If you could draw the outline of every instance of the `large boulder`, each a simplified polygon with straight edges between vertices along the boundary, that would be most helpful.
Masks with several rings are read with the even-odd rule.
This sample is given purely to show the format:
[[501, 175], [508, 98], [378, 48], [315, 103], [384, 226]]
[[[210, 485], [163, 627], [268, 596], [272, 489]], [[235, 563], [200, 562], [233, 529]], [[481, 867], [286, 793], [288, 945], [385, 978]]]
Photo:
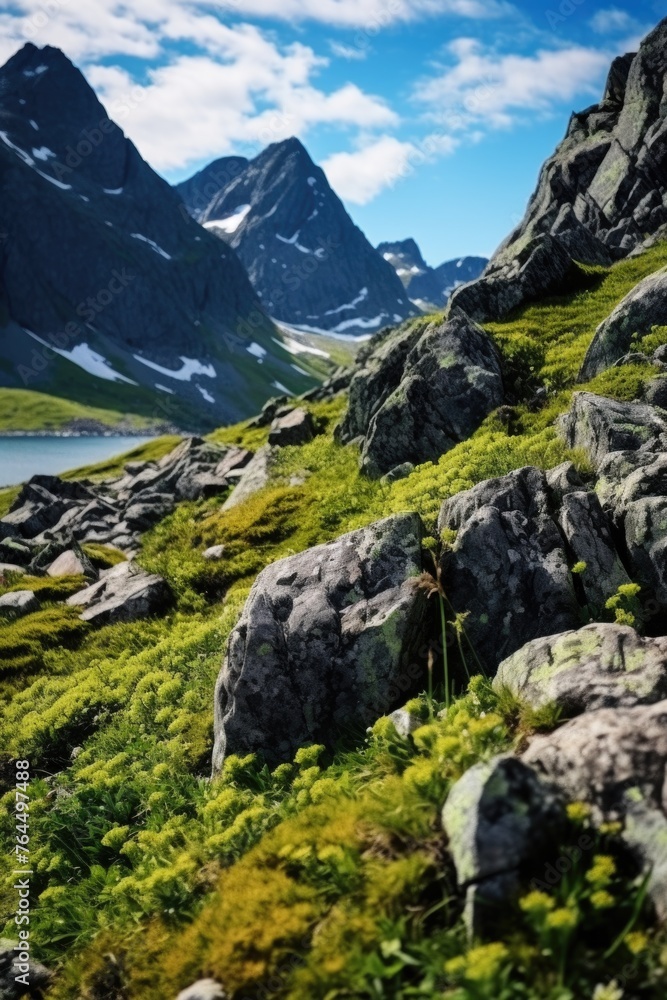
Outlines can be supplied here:
[[487, 334], [459, 309], [453, 309], [448, 320], [427, 325], [417, 324], [407, 333], [400, 331], [380, 344], [356, 373], [350, 385], [348, 411], [336, 433], [343, 443], [362, 438], [361, 469], [376, 478], [406, 462], [415, 464], [436, 460], [457, 443], [469, 437], [489, 413], [504, 401], [500, 355]]
[[586, 381], [613, 365], [629, 351], [634, 337], [650, 333], [653, 327], [667, 325], [667, 268], [663, 268], [640, 282], [621, 302], [598, 328], [594, 338], [589, 347], [579, 376], [581, 381]]
[[475, 765], [464, 774], [450, 791], [442, 813], [442, 821], [456, 870], [458, 885], [466, 891], [466, 923], [470, 934], [479, 934], [496, 921], [500, 912], [518, 891], [527, 865], [554, 846], [564, 825], [564, 809], [559, 797], [548, 783], [542, 781], [532, 769], [514, 757], [506, 756]]
[[[437, 529], [456, 532], [454, 544], [446, 550], [441, 563], [443, 583], [453, 611], [467, 615], [465, 626], [474, 649], [487, 670], [494, 672], [499, 662], [534, 638], [579, 627], [583, 605], [596, 605], [614, 593], [619, 582], [628, 581], [614, 547], [610, 525], [594, 493], [566, 485], [567, 471], [556, 471], [553, 488], [544, 472], [530, 466], [482, 483], [446, 501], [441, 508]], [[569, 565], [588, 558], [589, 562], [584, 578], [592, 581], [588, 591], [575, 588]]]
[[[646, 403], [627, 403], [617, 402], [588, 393], [576, 393], [571, 409], [561, 420], [561, 428], [569, 445], [584, 449], [593, 461], [599, 476], [597, 492], [615, 527], [617, 535], [622, 538], [625, 557], [633, 579], [647, 587], [663, 606], [667, 601], [667, 439], [667, 418], [664, 412]], [[584, 580], [594, 578], [586, 573]]]
[[667, 697], [667, 638], [642, 638], [632, 627], [598, 623], [576, 630], [533, 640], [500, 664], [493, 686], [496, 691], [508, 690], [522, 702], [536, 710], [552, 704], [559, 708], [565, 718], [602, 708], [623, 707], [655, 703]]
[[550, 735], [535, 737], [522, 759], [543, 779], [552, 783], [571, 801], [581, 801], [590, 804], [596, 821], [620, 821], [624, 822], [623, 839], [649, 873], [649, 890], [661, 920], [667, 919], [667, 822], [664, 793], [667, 770], [667, 700], [652, 705], [611, 709], [589, 712], [569, 722]]
[[125, 622], [162, 613], [172, 605], [172, 596], [169, 586], [160, 576], [148, 573], [142, 569], [133, 561], [125, 561], [102, 573], [98, 582], [68, 598], [67, 604], [85, 609], [80, 616], [82, 620], [92, 622], [98, 625], [105, 625], [117, 622]]
[[661, 452], [667, 450], [667, 417], [650, 404], [619, 402], [587, 392], [579, 392], [574, 394], [570, 410], [560, 420], [561, 430], [569, 447], [584, 449], [599, 471], [602, 462], [609, 453], [625, 451]]
[[257, 492], [269, 484], [271, 473], [276, 461], [276, 450], [268, 444], [258, 449], [254, 456], [244, 467], [236, 485], [223, 505], [223, 510], [230, 509], [242, 503]]
[[420, 662], [420, 649], [425, 643], [426, 601], [414, 582], [421, 569], [422, 524], [417, 514], [401, 514], [270, 565], [257, 577], [242, 615], [230, 638], [215, 694], [215, 743], [212, 769], [217, 772], [227, 754], [260, 752], [272, 763], [291, 759], [299, 747], [313, 741], [332, 747], [340, 733], [362, 729], [397, 706], [403, 692], [423, 681], [424, 664]]

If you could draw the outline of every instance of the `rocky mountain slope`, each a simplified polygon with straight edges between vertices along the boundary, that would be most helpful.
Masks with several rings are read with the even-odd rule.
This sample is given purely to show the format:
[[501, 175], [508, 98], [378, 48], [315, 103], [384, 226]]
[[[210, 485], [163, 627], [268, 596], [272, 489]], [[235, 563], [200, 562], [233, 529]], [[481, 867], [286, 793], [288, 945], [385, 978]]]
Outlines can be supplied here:
[[458, 286], [474, 280], [479, 277], [488, 263], [488, 259], [480, 257], [465, 257], [447, 261], [435, 268], [430, 267], [424, 260], [417, 244], [412, 238], [396, 242], [385, 242], [378, 245], [377, 250], [395, 269], [413, 303], [425, 311], [431, 311], [442, 308], [447, 304], [451, 295]]
[[667, 59], [667, 23], [663, 21], [643, 41], [637, 53], [617, 58], [611, 66], [602, 102], [572, 116], [564, 140], [545, 164], [523, 220], [494, 255], [482, 280], [454, 294], [457, 301], [475, 319], [500, 317], [524, 301], [564, 287], [571, 261], [607, 265], [628, 255], [667, 233], [667, 189], [665, 182], [667, 139], [663, 85]]
[[[336, 996], [470, 1000], [662, 999], [667, 993], [667, 881], [665, 867], [667, 740], [667, 332], [663, 309], [667, 240], [604, 266], [569, 265], [561, 290], [518, 305], [511, 316], [476, 323], [457, 301], [442, 320], [417, 319], [375, 337], [360, 350], [356, 368], [298, 399], [272, 399], [257, 418], [191, 441], [154, 443], [149, 457], [67, 478], [41, 477], [0, 497], [0, 731], [2, 792], [13, 806], [18, 768], [30, 765], [31, 951], [25, 962], [48, 999], [178, 1000], [309, 999]], [[7, 936], [14, 934], [15, 826], [8, 809], [0, 824], [7, 891], [0, 898]], [[12, 941], [0, 947], [0, 988], [9, 989]]]
[[378, 255], [359, 228], [355, 226], [321, 170], [296, 138], [273, 144], [250, 162], [233, 156], [217, 160], [194, 177], [176, 186], [192, 216], [236, 250], [266, 311], [279, 322], [305, 330], [323, 331], [350, 337], [370, 334], [418, 313], [391, 267]]
[[59, 50], [28, 44], [0, 70], [0, 233], [0, 385], [40, 390], [80, 402], [147, 415], [167, 423], [207, 426], [248, 415], [280, 386], [299, 391], [315, 384], [311, 369], [295, 371], [293, 355], [282, 346], [279, 334], [261, 307], [236, 255], [189, 219], [172, 189], [146, 164], [118, 126], [111, 121], [81, 74]]

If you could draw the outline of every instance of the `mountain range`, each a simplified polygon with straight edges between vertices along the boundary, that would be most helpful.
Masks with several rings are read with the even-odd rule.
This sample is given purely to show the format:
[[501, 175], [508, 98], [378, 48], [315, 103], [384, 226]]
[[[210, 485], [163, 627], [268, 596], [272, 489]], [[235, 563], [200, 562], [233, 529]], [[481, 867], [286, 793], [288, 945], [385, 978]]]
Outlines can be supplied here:
[[316, 166], [298, 138], [273, 144], [251, 161], [236, 156], [218, 159], [176, 188], [193, 218], [232, 247], [243, 264], [265, 309], [274, 320], [303, 331], [326, 332], [347, 337], [371, 334], [419, 314], [392, 267], [379, 255], [350, 217], [320, 167]]
[[480, 276], [488, 263], [488, 258], [469, 256], [447, 261], [435, 268], [429, 266], [425, 261], [417, 244], [414, 239], [410, 239], [394, 242], [384, 242], [378, 245], [377, 250], [395, 270], [414, 304], [425, 311], [444, 308], [454, 290], [461, 285], [474, 280]]

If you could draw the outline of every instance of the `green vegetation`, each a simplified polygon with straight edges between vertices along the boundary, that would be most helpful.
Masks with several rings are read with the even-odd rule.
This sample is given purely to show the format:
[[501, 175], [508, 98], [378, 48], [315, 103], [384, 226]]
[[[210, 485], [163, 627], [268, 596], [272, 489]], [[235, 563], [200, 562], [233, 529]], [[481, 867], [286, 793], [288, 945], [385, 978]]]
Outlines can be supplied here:
[[[444, 663], [434, 665], [434, 690], [409, 704], [424, 725], [403, 739], [387, 717], [332, 755], [310, 746], [273, 771], [253, 756], [227, 759], [221, 777], [209, 782], [214, 687], [224, 647], [258, 571], [273, 561], [395, 512], [417, 509], [434, 535], [441, 501], [483, 480], [531, 463], [546, 469], [568, 458], [587, 471], [585, 457], [568, 452], [553, 423], [569, 405], [579, 365], [597, 325], [639, 279], [667, 262], [666, 245], [609, 269], [582, 270], [573, 294], [526, 308], [506, 322], [490, 326], [517, 391], [515, 405], [491, 415], [470, 439], [391, 486], [359, 476], [357, 453], [334, 443], [332, 432], [345, 400], [309, 405], [323, 432], [309, 445], [282, 449], [269, 486], [238, 507], [223, 512], [220, 498], [182, 505], [144, 537], [141, 562], [166, 577], [177, 595], [177, 609], [162, 619], [93, 629], [80, 621], [74, 609], [50, 603], [77, 587], [81, 581], [8, 580], [4, 589], [28, 586], [43, 602], [39, 611], [3, 627], [0, 643], [0, 775], [10, 758], [30, 758], [34, 777], [30, 787], [34, 909], [33, 938], [38, 956], [59, 971], [48, 1000], [119, 998], [164, 1000], [203, 976], [219, 977], [232, 1000], [273, 995], [279, 1000], [336, 1000], [340, 998], [484, 1000], [606, 998], [664, 996], [667, 984], [667, 941], [654, 927], [644, 885], [620, 845], [617, 826], [595, 830], [585, 807], [573, 803], [563, 851], [587, 838], [588, 847], [556, 887], [533, 890], [503, 913], [492, 942], [469, 942], [439, 815], [447, 790], [468, 767], [560, 723], [552, 707], [533, 714], [478, 676], [447, 706]], [[585, 387], [616, 398], [633, 399], [654, 369], [641, 365], [612, 369]], [[240, 425], [213, 432], [211, 439], [256, 448], [266, 441], [267, 430]], [[610, 601], [606, 617], [639, 616], [636, 591], [625, 586]], [[14, 902], [9, 847], [2, 855], [1, 911], [9, 920]], [[164, 438], [138, 449], [123, 461], [161, 457], [176, 441]], [[0, 830], [10, 845], [12, 792], [5, 783]], [[111, 565], [118, 555], [100, 546], [85, 547], [98, 566]], [[116, 474], [123, 463], [116, 461], [78, 471], [90, 477]], [[203, 549], [223, 542], [225, 558], [207, 563]], [[543, 385], [548, 392], [539, 409], [530, 398]]]
[[116, 409], [104, 409], [86, 405], [45, 393], [24, 389], [1, 388], [0, 393], [0, 432], [15, 431], [54, 431], [66, 429], [75, 421], [84, 420], [97, 422], [111, 429], [121, 426], [138, 432], [148, 429], [156, 423], [152, 420], [133, 414], [127, 415]]
[[171, 435], [165, 435], [147, 442], [131, 450], [96, 464], [80, 467], [64, 474], [63, 478], [68, 479], [104, 479], [122, 475], [124, 466], [130, 462], [157, 461], [174, 449], [181, 440], [181, 436]]

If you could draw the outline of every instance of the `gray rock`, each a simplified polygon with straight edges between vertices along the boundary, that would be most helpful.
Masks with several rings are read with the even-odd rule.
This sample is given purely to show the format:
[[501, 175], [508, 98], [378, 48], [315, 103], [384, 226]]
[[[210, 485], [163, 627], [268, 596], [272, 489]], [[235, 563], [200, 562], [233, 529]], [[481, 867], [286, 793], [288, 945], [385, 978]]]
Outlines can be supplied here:
[[653, 705], [592, 711], [576, 718], [548, 736], [536, 736], [522, 759], [545, 779], [555, 784], [570, 801], [582, 801], [592, 805], [594, 818], [599, 821], [625, 821], [623, 838], [640, 862], [650, 871], [649, 890], [661, 920], [667, 919], [667, 824], [664, 795], [667, 766], [667, 700]]
[[577, 627], [580, 622], [578, 605], [569, 568], [564, 539], [555, 520], [556, 513], [544, 472], [529, 467], [483, 483], [446, 501], [440, 512], [437, 530], [451, 529], [458, 532], [452, 550], [446, 552], [441, 563], [444, 587], [455, 612], [468, 613], [466, 629], [478, 656], [489, 671], [493, 672], [500, 661], [535, 637]]
[[315, 438], [315, 425], [311, 414], [301, 407], [292, 409], [285, 415], [276, 417], [272, 423], [267, 443], [271, 446], [302, 445]]
[[389, 717], [395, 728], [399, 736], [406, 738], [413, 732], [424, 725], [424, 720], [419, 716], [412, 713], [406, 708], [399, 708], [390, 714]]
[[493, 686], [496, 691], [507, 690], [534, 710], [550, 705], [560, 707], [564, 718], [603, 708], [624, 707], [655, 703], [667, 697], [667, 638], [642, 638], [632, 627], [597, 623], [577, 630], [533, 640], [500, 664]]
[[631, 582], [616, 549], [612, 533], [612, 524], [604, 512], [597, 496], [591, 492], [571, 492], [564, 496], [557, 517], [558, 524], [571, 552], [576, 553], [577, 561], [586, 562], [586, 570], [577, 577], [584, 594], [590, 611], [596, 618], [602, 610], [607, 600], [615, 594], [619, 586]]
[[213, 979], [208, 978], [199, 980], [179, 993], [176, 1000], [226, 1000], [227, 995], [221, 985]]
[[644, 388], [644, 398], [649, 404], [659, 407], [663, 409], [667, 409], [667, 376], [663, 375], [651, 380]]
[[122, 621], [130, 621], [161, 613], [171, 607], [172, 601], [171, 591], [165, 581], [159, 576], [145, 572], [134, 561], [126, 561], [102, 573], [98, 582], [68, 598], [67, 604], [85, 609], [80, 616], [82, 620], [104, 625]]
[[451, 307], [461, 309], [477, 322], [500, 319], [513, 309], [529, 301], [562, 288], [572, 264], [572, 258], [562, 241], [548, 234], [541, 234], [521, 245], [514, 243], [510, 250], [497, 254], [491, 261], [480, 278], [456, 290], [451, 299]]
[[650, 333], [653, 327], [667, 325], [667, 268], [663, 268], [640, 282], [621, 302], [610, 315], [598, 328], [594, 338], [589, 347], [579, 376], [581, 381], [586, 381], [613, 365], [629, 351], [634, 337]]
[[216, 476], [222, 479], [228, 480], [230, 473], [238, 472], [247, 466], [253, 456], [252, 452], [242, 448], [235, 447], [231, 447], [226, 454], [220, 463], [216, 466], [215, 471]]
[[644, 451], [655, 452], [667, 450], [667, 416], [645, 403], [631, 403], [619, 402], [587, 392], [579, 392], [574, 395], [570, 411], [561, 418], [559, 425], [567, 443], [572, 448], [581, 448], [586, 451], [594, 464], [599, 470], [602, 462], [610, 452], [631, 451]]
[[[123, 513], [123, 521], [134, 531], [143, 531], [147, 530], [175, 509], [175, 497], [165, 492], [153, 493], [142, 491], [125, 509]], [[198, 484], [198, 478], [191, 482]]]
[[546, 472], [546, 477], [549, 488], [555, 496], [558, 502], [562, 501], [563, 497], [570, 493], [577, 492], [585, 488], [583, 480], [577, 471], [573, 463], [568, 461]]
[[[51, 983], [53, 975], [45, 966], [27, 957], [29, 953], [29, 948], [25, 951], [17, 950], [18, 941], [2, 938], [0, 942], [0, 1000], [19, 1000], [27, 996], [35, 998], [42, 997]], [[17, 981], [17, 977], [26, 975], [29, 985], [26, 987]], [[21, 960], [26, 956], [26, 961]]]
[[222, 510], [230, 509], [243, 502], [255, 493], [267, 486], [270, 480], [272, 468], [275, 464], [276, 456], [275, 451], [268, 444], [258, 450], [250, 461], [245, 467], [238, 483], [223, 505]]
[[52, 577], [84, 575], [92, 579], [96, 579], [98, 574], [90, 561], [85, 555], [81, 549], [77, 547], [64, 551], [51, 563], [46, 572]]
[[392, 469], [382, 477], [381, 481], [387, 485], [405, 478], [412, 474], [415, 468], [414, 464], [410, 462], [404, 462]]
[[226, 548], [222, 543], [208, 548], [202, 553], [203, 559], [210, 561], [218, 561], [223, 559]]
[[564, 823], [564, 810], [560, 799], [549, 784], [540, 780], [535, 771], [517, 758], [506, 756], [472, 766], [451, 789], [443, 810], [442, 819], [459, 884], [466, 892], [465, 918], [469, 933], [477, 935], [498, 918], [498, 913], [519, 890], [522, 870], [532, 861], [555, 845]]
[[424, 641], [426, 603], [423, 593], [413, 585], [421, 570], [422, 524], [417, 514], [398, 515], [268, 566], [257, 578], [237, 626], [232, 633], [215, 692], [215, 742], [212, 770], [219, 771], [226, 754], [260, 752], [271, 762], [291, 760], [298, 747], [315, 740], [331, 747], [341, 731], [368, 726], [396, 705], [405, 689], [423, 682], [424, 668], [417, 653]]
[[351, 382], [349, 393], [349, 408], [336, 434], [345, 444], [363, 435], [361, 469], [375, 478], [406, 462], [416, 464], [437, 459], [457, 443], [468, 437], [491, 411], [503, 402], [503, 390], [500, 357], [490, 338], [459, 309], [451, 309], [449, 320], [426, 325], [418, 323], [406, 335], [401, 331], [388, 338], [366, 360]]
[[0, 596], [0, 617], [7, 619], [11, 619], [18, 618], [38, 610], [39, 606], [39, 602], [32, 591], [28, 590], [21, 591], [12, 591]]

